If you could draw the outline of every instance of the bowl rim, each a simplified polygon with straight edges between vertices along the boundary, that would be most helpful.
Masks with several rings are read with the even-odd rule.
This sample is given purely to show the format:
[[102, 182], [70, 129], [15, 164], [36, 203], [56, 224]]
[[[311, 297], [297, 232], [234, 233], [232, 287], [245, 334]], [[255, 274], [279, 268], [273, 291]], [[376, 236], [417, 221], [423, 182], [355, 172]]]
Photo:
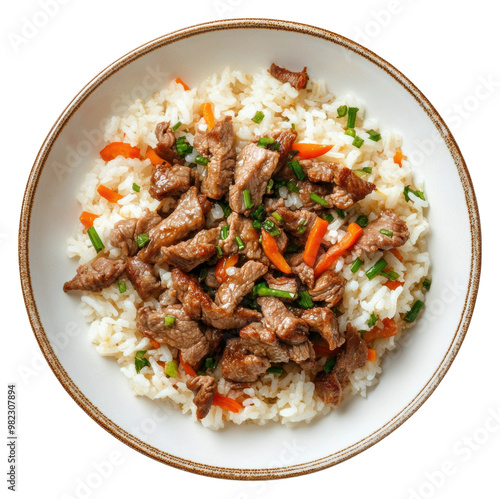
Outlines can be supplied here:
[[[138, 47], [117, 60], [104, 69], [83, 88], [62, 112], [47, 135], [37, 155], [30, 173], [22, 203], [18, 241], [18, 252], [21, 283], [25, 304], [33, 332], [45, 358], [58, 380], [73, 399], [93, 420], [119, 440], [143, 454], [163, 463], [187, 471], [211, 477], [245, 480], [272, 479], [297, 476], [321, 470], [342, 462], [367, 449], [387, 436], [412, 416], [434, 391], [450, 367], [460, 348], [470, 323], [477, 295], [481, 268], [481, 232], [478, 206], [470, 175], [460, 150], [447, 125], [434, 107], [418, 88], [396, 68], [375, 53], [350, 39], [326, 29], [291, 21], [255, 18], [221, 20], [198, 24], [161, 36]], [[302, 33], [334, 43], [360, 55], [386, 72], [408, 91], [426, 113], [437, 129], [453, 159], [461, 182], [467, 206], [471, 236], [471, 258], [468, 288], [459, 323], [448, 349], [441, 362], [420, 392], [397, 414], [380, 428], [349, 447], [335, 453], [313, 461], [279, 468], [245, 469], [221, 467], [199, 463], [175, 456], [147, 444], [118, 426], [89, 401], [65, 371], [51, 346], [39, 316], [30, 278], [29, 241], [31, 213], [38, 183], [53, 145], [66, 124], [87, 97], [109, 77], [138, 58], [165, 45], [184, 39], [210, 32], [230, 29], [262, 29]]]

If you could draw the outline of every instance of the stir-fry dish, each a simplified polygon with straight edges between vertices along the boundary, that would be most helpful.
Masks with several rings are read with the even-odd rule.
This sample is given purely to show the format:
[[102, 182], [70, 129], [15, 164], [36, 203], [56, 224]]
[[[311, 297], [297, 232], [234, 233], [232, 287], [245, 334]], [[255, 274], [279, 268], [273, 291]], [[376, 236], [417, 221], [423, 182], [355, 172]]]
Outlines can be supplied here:
[[90, 335], [100, 354], [116, 357], [135, 393], [159, 400], [168, 400], [209, 427], [220, 428], [227, 422], [308, 421], [335, 408], [344, 398], [356, 393], [364, 394], [376, 382], [384, 352], [394, 349], [403, 329], [416, 321], [431, 283], [425, 237], [429, 228], [424, 213], [428, 204], [421, 184], [416, 187], [398, 135], [380, 130], [376, 121], [365, 119], [362, 105], [352, 96], [336, 99], [323, 82], [310, 79], [306, 68], [296, 73], [272, 63], [271, 68], [251, 75], [227, 69], [192, 89], [180, 77], [146, 101], [133, 101], [126, 115], [112, 117], [106, 128], [106, 144], [76, 197], [81, 205], [80, 228], [68, 242], [68, 256], [81, 259], [74, 278], [64, 284], [64, 292], [81, 291], [82, 311], [90, 325]]

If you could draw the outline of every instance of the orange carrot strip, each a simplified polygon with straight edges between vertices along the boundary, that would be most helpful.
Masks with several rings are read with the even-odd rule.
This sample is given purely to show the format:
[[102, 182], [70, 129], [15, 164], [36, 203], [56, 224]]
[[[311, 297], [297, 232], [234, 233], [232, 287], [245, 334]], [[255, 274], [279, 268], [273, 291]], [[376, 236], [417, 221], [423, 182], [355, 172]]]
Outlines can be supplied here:
[[204, 118], [208, 128], [210, 131], [215, 125], [215, 118], [213, 112], [211, 103], [204, 103], [201, 105], [201, 109], [203, 117]]
[[340, 256], [352, 246], [362, 234], [363, 229], [357, 223], [350, 223], [348, 227], [348, 233], [338, 242], [335, 245], [331, 246], [321, 261], [316, 266], [314, 269], [314, 275], [317, 277], [330, 268]]
[[94, 220], [100, 216], [84, 211], [83, 211], [79, 218], [80, 222], [83, 224], [86, 229], [88, 229], [93, 226]]
[[110, 202], [115, 203], [119, 200], [123, 198], [123, 196], [116, 192], [101, 184], [97, 189], [97, 192], [103, 197]]
[[376, 360], [377, 357], [376, 350], [369, 348], [368, 349], [368, 361], [372, 362]]
[[182, 85], [185, 91], [186, 89], [186, 91], [190, 90], [189, 86], [185, 84], [183, 80], [179, 77], [175, 79], [175, 82]]
[[280, 252], [275, 239], [266, 230], [262, 230], [262, 246], [264, 251], [266, 255], [269, 259], [278, 269], [284, 273], [291, 273], [291, 269], [289, 265], [283, 256]]
[[394, 290], [401, 286], [403, 286], [404, 283], [400, 281], [391, 281], [389, 280], [385, 282], [384, 285], [391, 290]]
[[403, 257], [397, 248], [393, 248], [389, 250], [400, 262], [403, 262]]
[[239, 254], [233, 254], [231, 255], [227, 255], [220, 258], [216, 266], [215, 271], [215, 276], [219, 283], [225, 282], [228, 278], [227, 269], [236, 265], [239, 258]]
[[333, 145], [327, 145], [304, 143], [294, 143], [292, 149], [299, 151], [297, 155], [297, 159], [310, 159], [318, 157], [325, 154], [333, 148]]
[[363, 339], [367, 342], [372, 341], [378, 338], [387, 338], [398, 334], [398, 327], [394, 319], [386, 318], [382, 320], [383, 326], [376, 326], [370, 330], [364, 333]]
[[161, 366], [164, 371], [165, 369], [165, 362], [161, 361], [157, 361], [157, 364], [160, 365], [160, 368]]
[[153, 348], [157, 349], [160, 348], [161, 344], [157, 341], [153, 339], [150, 339], [150, 342]]
[[401, 168], [402, 164], [402, 160], [404, 159], [407, 159], [407, 157], [403, 155], [402, 151], [399, 149], [398, 149], [395, 154], [393, 158], [394, 163], [398, 164]]
[[317, 357], [331, 357], [335, 355], [336, 354], [335, 350], [330, 350], [327, 345], [314, 344], [313, 347]]
[[311, 230], [306, 243], [305, 248], [303, 255], [303, 259], [305, 263], [311, 267], [313, 267], [315, 263], [317, 254], [322, 241], [325, 234], [329, 225], [327, 221], [322, 219], [323, 218], [318, 217]]
[[149, 148], [146, 153], [146, 158], [150, 160], [151, 163], [155, 166], [166, 162], [167, 161], [158, 156], [154, 150], [155, 149]]
[[122, 156], [126, 158], [140, 158], [140, 148], [132, 146], [130, 144], [122, 142], [112, 142], [103, 148], [100, 152], [101, 158], [105, 161], [109, 161], [116, 158], [118, 156]]
[[216, 391], [211, 404], [220, 407], [234, 413], [238, 413], [243, 409], [243, 405], [238, 402], [232, 398], [221, 395], [218, 391]]
[[186, 375], [192, 376], [196, 376], [196, 373], [192, 367], [182, 359], [181, 353], [179, 351], [179, 360], [182, 367]]

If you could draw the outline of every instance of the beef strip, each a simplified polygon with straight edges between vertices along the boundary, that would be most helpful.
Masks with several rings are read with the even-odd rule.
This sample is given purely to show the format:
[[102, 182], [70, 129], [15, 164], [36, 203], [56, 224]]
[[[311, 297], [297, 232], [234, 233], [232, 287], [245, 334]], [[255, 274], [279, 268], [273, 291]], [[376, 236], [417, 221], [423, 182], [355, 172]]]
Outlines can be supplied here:
[[290, 83], [290, 85], [298, 90], [303, 89], [306, 85], [308, 80], [307, 67], [304, 67], [301, 72], [292, 72], [285, 68], [272, 63], [270, 69], [268, 70], [271, 75], [278, 80], [283, 83]]
[[176, 140], [174, 132], [170, 129], [170, 122], [161, 122], [156, 125], [155, 134], [158, 142], [155, 151], [158, 156], [171, 164], [184, 164], [184, 159], [179, 156], [175, 147], [175, 142]]
[[289, 353], [288, 346], [278, 340], [275, 333], [269, 329], [261, 322], [255, 322], [241, 329], [239, 333], [243, 344], [247, 350], [256, 355], [267, 357], [272, 363], [278, 363], [287, 362], [290, 356]]
[[216, 252], [216, 247], [219, 237], [220, 229], [216, 228], [208, 230], [202, 230], [196, 234], [194, 238], [182, 242], [175, 245], [161, 248], [161, 254], [158, 258], [158, 263], [166, 263], [180, 269], [184, 272], [190, 272], [193, 268], [210, 259]]
[[84, 265], [79, 266], [76, 271], [76, 276], [71, 280], [65, 283], [63, 287], [64, 292], [75, 290], [100, 291], [104, 288], [109, 286], [116, 281], [122, 274], [126, 266], [126, 262], [122, 260], [111, 259], [104, 257], [99, 257], [91, 264], [91, 268]]
[[330, 404], [334, 406], [338, 405], [342, 396], [342, 388], [338, 379], [334, 371], [327, 373], [323, 371], [317, 375], [314, 382], [315, 388], [315, 392], [324, 403], [328, 405]]
[[330, 270], [327, 270], [316, 279], [313, 287], [309, 289], [309, 294], [313, 301], [325, 301], [331, 307], [338, 303], [342, 298], [344, 290], [345, 280], [343, 277]]
[[216, 392], [217, 384], [215, 380], [212, 376], [198, 376], [189, 379], [186, 383], [187, 388], [195, 393], [193, 401], [197, 408], [196, 415], [198, 420], [200, 420], [207, 416], [210, 410], [215, 392]]
[[[259, 260], [266, 264], [269, 263], [264, 255], [261, 244], [259, 242], [259, 233], [253, 227], [253, 223], [252, 219], [239, 215], [233, 212], [227, 219], [227, 223], [229, 226], [228, 237], [224, 240], [220, 241], [221, 248], [224, 254], [229, 254], [238, 253], [243, 254], [246, 258]], [[245, 247], [240, 252], [235, 237], [240, 236]]]
[[315, 352], [312, 343], [308, 340], [301, 343], [293, 345], [289, 345], [289, 351], [290, 359], [300, 365], [302, 369], [307, 371], [315, 369], [317, 364], [315, 358]]
[[[201, 361], [209, 352], [209, 344], [198, 323], [190, 319], [180, 305], [172, 305], [168, 307], [157, 310], [150, 307], [144, 307], [138, 310], [137, 326], [138, 330], [144, 335], [160, 343], [167, 344], [180, 350], [182, 355], [183, 360], [195, 369], [199, 367]], [[175, 323], [171, 326], [165, 326], [165, 316], [170, 316], [175, 318]]]
[[125, 257], [135, 255], [139, 249], [137, 244], [136, 239], [140, 234], [147, 233], [163, 219], [156, 213], [146, 208], [143, 213], [139, 218], [133, 218], [121, 220], [115, 223], [114, 227], [110, 232], [110, 236], [109, 237], [111, 245], [119, 248]]
[[[262, 136], [262, 137], [274, 139], [275, 143], [279, 143], [279, 160], [278, 165], [275, 171], [276, 173], [278, 171], [285, 165], [289, 158], [289, 154], [295, 141], [297, 137], [297, 133], [293, 130], [274, 130], [267, 133]], [[255, 144], [258, 142], [259, 138], [254, 139]]]
[[227, 194], [230, 185], [233, 179], [236, 160], [236, 152], [234, 142], [234, 131], [231, 117], [227, 116], [224, 120], [217, 122], [211, 130], [204, 131], [196, 130], [194, 138], [194, 146], [199, 153], [209, 160], [207, 167], [207, 176], [201, 181], [201, 192], [210, 198], [219, 200]]
[[357, 176], [354, 171], [338, 163], [330, 163], [334, 171], [334, 180], [336, 185], [346, 191], [349, 195], [354, 203], [363, 199], [376, 188], [375, 184], [364, 180]]
[[229, 202], [231, 209], [237, 213], [248, 215], [251, 213], [251, 209], [247, 208], [244, 201], [244, 191], [249, 190], [251, 200], [254, 209], [262, 204], [262, 197], [266, 191], [267, 185], [278, 164], [280, 156], [278, 152], [270, 150], [260, 147], [253, 143], [250, 143], [241, 150], [236, 163], [234, 178], [234, 185], [229, 186]]
[[305, 209], [302, 209], [293, 211], [285, 207], [280, 207], [275, 210], [282, 218], [282, 226], [287, 233], [294, 237], [298, 244], [305, 244], [312, 228], [318, 217], [317, 215]]
[[178, 243], [192, 232], [199, 229], [203, 228], [205, 223], [205, 214], [211, 209], [211, 203], [207, 202], [206, 197], [199, 194], [196, 187], [191, 187], [186, 193], [182, 195], [174, 211], [151, 230], [149, 234], [150, 239], [149, 244], [140, 251], [139, 255], [143, 261], [155, 261], [162, 246], [168, 246]]
[[260, 297], [256, 300], [261, 307], [264, 318], [264, 324], [275, 333], [278, 338], [286, 343], [293, 344], [303, 343], [307, 338], [309, 330], [306, 322], [295, 315], [285, 307], [282, 301], [274, 297]]
[[[283, 276], [275, 277], [269, 273], [263, 276], [267, 283], [270, 289], [276, 289], [286, 291], [292, 293], [296, 295], [298, 291], [298, 286], [296, 278]], [[281, 298], [287, 301], [293, 301], [287, 299]]]
[[177, 164], [170, 165], [167, 162], [156, 166], [151, 178], [149, 192], [153, 198], [160, 200], [166, 197], [177, 197], [188, 191], [191, 185], [197, 182], [197, 173], [189, 167]]
[[[322, 184], [310, 182], [309, 180], [303, 180], [296, 182], [299, 189], [298, 195], [303, 205], [306, 210], [322, 210], [326, 208], [333, 208], [332, 186], [328, 184]], [[310, 196], [311, 192], [323, 198], [328, 205], [324, 206], [312, 200]]]
[[208, 355], [210, 356], [215, 354], [219, 351], [221, 346], [223, 342], [223, 337], [224, 333], [218, 329], [208, 326], [207, 327], [205, 332], [205, 336], [209, 345], [209, 351]]
[[[406, 243], [409, 237], [409, 232], [406, 223], [402, 220], [391, 210], [385, 210], [379, 217], [368, 224], [353, 249], [359, 254], [363, 251], [370, 253], [379, 250], [387, 250], [401, 246]], [[379, 232], [384, 229], [393, 233], [390, 237]]]
[[297, 253], [293, 254], [285, 255], [285, 259], [289, 264], [293, 273], [297, 275], [303, 284], [310, 288], [314, 286], [314, 272], [313, 268], [307, 265], [303, 260], [303, 253]]
[[301, 314], [301, 318], [306, 321], [310, 329], [319, 333], [326, 341], [330, 350], [334, 350], [343, 344], [344, 340], [340, 335], [337, 318], [333, 311], [329, 308], [315, 307], [317, 308], [307, 309]]
[[126, 272], [127, 276], [137, 291], [142, 300], [146, 300], [155, 294], [161, 287], [160, 281], [154, 272], [154, 265], [144, 262], [137, 256], [127, 259]]
[[263, 199], [263, 203], [264, 207], [265, 208], [268, 215], [277, 210], [277, 208], [286, 206], [285, 205], [284, 200], [283, 198], [269, 198], [267, 197]]
[[243, 298], [246, 295], [252, 290], [254, 283], [257, 279], [265, 274], [268, 270], [267, 266], [257, 261], [249, 260], [240, 268], [232, 267], [233, 272], [221, 285], [217, 291], [215, 299], [215, 304], [228, 312], [232, 312]]
[[204, 281], [206, 285], [210, 288], [214, 289], [218, 289], [220, 286], [220, 284], [215, 275], [215, 267], [209, 267]]
[[267, 369], [271, 366], [270, 362], [266, 357], [253, 354], [245, 348], [244, 344], [240, 338], [232, 338], [227, 341], [221, 361], [221, 370], [222, 376], [226, 379], [237, 382], [253, 382], [257, 380], [261, 374], [265, 373]]

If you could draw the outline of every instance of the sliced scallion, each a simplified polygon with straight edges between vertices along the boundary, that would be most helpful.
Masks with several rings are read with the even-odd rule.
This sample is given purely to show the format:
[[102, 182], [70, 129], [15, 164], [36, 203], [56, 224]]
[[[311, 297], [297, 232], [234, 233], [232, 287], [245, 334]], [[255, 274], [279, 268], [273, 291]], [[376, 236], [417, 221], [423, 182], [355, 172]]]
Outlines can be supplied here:
[[177, 364], [173, 359], [165, 364], [165, 374], [170, 377], [176, 377], [178, 372], [177, 365]]
[[185, 136], [182, 136], [177, 139], [175, 143], [175, 147], [179, 156], [183, 157], [193, 152], [193, 146], [190, 145], [187, 141]]
[[288, 187], [289, 192], [296, 193], [298, 193], [300, 190], [298, 186], [291, 180], [290, 180], [286, 183], [287, 189]]
[[385, 229], [380, 229], [379, 232], [384, 235], [390, 237], [394, 236], [393, 235], [393, 232], [389, 230]]
[[150, 363], [147, 358], [144, 357], [145, 353], [146, 355], [147, 350], [140, 350], [142, 351], [137, 351], [135, 356], [134, 363], [136, 371], [138, 375], [142, 369], [143, 368], [147, 366], [149, 367]]
[[310, 199], [316, 203], [320, 204], [321, 206], [328, 207], [329, 203], [323, 198], [315, 193], [310, 193]]
[[425, 197], [423, 192], [418, 190], [412, 190], [408, 184], [407, 186], [405, 186], [403, 193], [406, 201], [408, 202], [410, 201], [409, 192], [413, 193], [416, 196], [422, 200], [425, 201]]
[[199, 273], [198, 280], [200, 282], [204, 281], [206, 278], [208, 274], [208, 269], [206, 266], [202, 266]]
[[303, 234], [307, 229], [306, 221], [305, 219], [301, 219], [297, 228], [296, 231], [299, 234]]
[[137, 235], [136, 241], [139, 248], [143, 248], [149, 241], [149, 237], [147, 233], [143, 233], [138, 236]]
[[179, 121], [172, 127], [172, 131], [176, 131], [182, 124], [182, 123], [183, 122]]
[[121, 281], [119, 281], [118, 283], [117, 281], [117, 286], [120, 293], [122, 293], [126, 292], [126, 286], [125, 282]]
[[249, 209], [253, 207], [254, 205], [254, 204], [251, 199], [251, 195], [249, 189], [245, 189], [243, 192], [244, 204], [246, 209]]
[[252, 294], [254, 296], [271, 296], [279, 298], [284, 298], [293, 300], [296, 298], [296, 294], [288, 291], [277, 289], [270, 288], [264, 283], [259, 283], [253, 287]]
[[320, 217], [321, 218], [325, 220], [329, 223], [333, 222], [334, 220], [334, 219], [333, 215], [329, 213], [324, 213], [326, 214], [321, 214]]
[[366, 275], [368, 278], [370, 280], [380, 274], [387, 265], [387, 262], [382, 258], [381, 258], [371, 267], [366, 271]]
[[257, 220], [253, 220], [253, 221], [252, 225], [254, 229], [258, 230], [262, 228], [262, 223]]
[[232, 211], [229, 205], [222, 201], [218, 201], [218, 203], [222, 210], [223, 210], [224, 216], [226, 218], [230, 215]]
[[223, 251], [220, 245], [217, 245], [216, 247], [219, 258], [221, 258], [223, 255]]
[[164, 325], [169, 327], [174, 325], [175, 323], [175, 317], [171, 316], [165, 316], [164, 319]]
[[104, 249], [104, 245], [97, 232], [95, 228], [92, 225], [87, 231], [89, 238], [97, 253]]
[[280, 376], [283, 372], [283, 368], [277, 367], [271, 367], [266, 370], [266, 373], [270, 374], [274, 374]]
[[391, 281], [395, 281], [400, 277], [399, 274], [392, 270], [388, 272], [382, 271], [379, 274]]
[[296, 126], [295, 123], [292, 123], [291, 126], [293, 130], [296, 130]]
[[277, 140], [270, 145], [270, 149], [274, 151], [279, 151], [280, 149], [280, 144]]
[[332, 371], [336, 364], [337, 358], [335, 357], [329, 357], [325, 363], [324, 368], [325, 373], [329, 373]]
[[377, 142], [381, 139], [381, 134], [372, 129], [371, 129], [367, 131], [370, 140]]
[[291, 168], [295, 175], [298, 180], [304, 180], [305, 178], [305, 173], [304, 173], [300, 164], [298, 160], [295, 160], [288, 163], [288, 166]]
[[368, 224], [368, 217], [365, 215], [360, 215], [356, 220], [356, 225], [357, 223], [360, 227], [365, 228]]
[[368, 321], [367, 322], [368, 327], [373, 327], [377, 324], [378, 320], [378, 317], [372, 312]]
[[347, 112], [347, 107], [346, 105], [342, 105], [337, 108], [337, 118], [341, 118], [345, 116], [346, 116]]
[[199, 165], [203, 165], [204, 166], [208, 164], [209, 160], [201, 155], [197, 155], [195, 159], [195, 163]]
[[356, 273], [364, 263], [360, 258], [356, 258], [356, 260], [352, 263], [351, 267], [351, 271], [352, 273]]
[[273, 188], [274, 182], [274, 180], [273, 179], [270, 179], [268, 182], [266, 189], [266, 193], [270, 194]]
[[140, 190], [140, 186], [138, 184], [134, 183], [132, 184], [132, 188], [135, 192], [139, 192]]
[[356, 136], [356, 131], [352, 128], [347, 128], [345, 131], [345, 135], [351, 136], [351, 137], [355, 138]]
[[428, 290], [430, 289], [431, 285], [431, 280], [426, 277], [423, 282], [422, 285], [423, 289], [427, 291]]
[[275, 212], [273, 212], [271, 216], [279, 223], [281, 223], [283, 222], [283, 218], [279, 213]]
[[260, 147], [265, 148], [269, 145], [274, 143], [276, 141], [272, 138], [264, 137], [260, 137], [258, 140], [257, 145]]
[[236, 235], [235, 238], [236, 244], [237, 242], [238, 250], [241, 251], [245, 248], [245, 245], [242, 240], [240, 236], [238, 235]]
[[209, 357], [205, 359], [205, 369], [209, 369], [211, 370], [215, 369], [215, 368], [217, 364], [216, 360], [212, 357]]
[[404, 318], [404, 321], [411, 323], [415, 321], [424, 304], [421, 300], [417, 300], [413, 305], [411, 309]]
[[336, 211], [338, 215], [341, 219], [344, 219], [346, 216], [345, 211], [343, 209], [337, 208], [336, 207]]
[[314, 307], [314, 304], [308, 292], [309, 291], [304, 290], [303, 291], [299, 291], [299, 300], [298, 298], [297, 304], [302, 308], [310, 308]]
[[223, 240], [227, 239], [229, 233], [229, 229], [230, 229], [229, 225], [226, 225], [222, 227], [220, 231], [220, 239]]
[[348, 128], [354, 128], [355, 126], [357, 111], [358, 113], [359, 109], [355, 107], [349, 107], [348, 112], [348, 116], [346, 124], [347, 129]]
[[372, 167], [364, 167], [362, 170], [366, 173], [372, 173]]
[[262, 224], [262, 228], [268, 232], [271, 235], [275, 237], [279, 235], [280, 234], [280, 230], [271, 220], [267, 219]]
[[259, 205], [257, 209], [252, 213], [251, 214], [251, 218], [252, 218], [261, 222], [262, 222], [265, 217], [266, 213], [266, 211], [263, 205]]
[[264, 114], [262, 111], [257, 111], [252, 119], [252, 121], [256, 123], [256, 124], [260, 124], [264, 118], [265, 115]]
[[358, 148], [359, 148], [363, 145], [364, 141], [364, 140], [360, 138], [360, 137], [356, 135], [353, 140], [352, 145]]

